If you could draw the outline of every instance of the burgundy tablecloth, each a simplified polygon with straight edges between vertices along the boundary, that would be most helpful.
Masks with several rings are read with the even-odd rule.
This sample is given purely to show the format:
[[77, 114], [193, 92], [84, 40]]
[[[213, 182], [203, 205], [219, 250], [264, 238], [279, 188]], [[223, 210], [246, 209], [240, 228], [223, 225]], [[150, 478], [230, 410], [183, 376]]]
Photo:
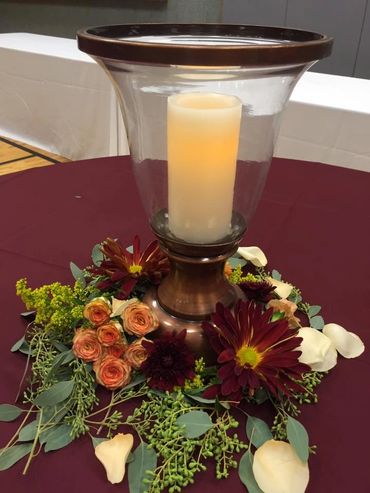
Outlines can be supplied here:
[[[14, 286], [17, 279], [26, 276], [34, 287], [57, 280], [67, 282], [72, 281], [68, 266], [70, 259], [82, 266], [90, 262], [89, 254], [93, 245], [109, 235], [129, 244], [138, 231], [146, 242], [151, 236], [138, 196], [127, 158], [108, 158], [53, 166], [0, 177], [0, 283], [1, 288], [0, 367], [0, 402], [13, 402], [25, 363], [23, 355], [10, 353], [9, 349], [22, 335], [24, 328], [18, 314], [24, 308], [15, 295]], [[321, 164], [275, 159], [261, 203], [245, 238], [244, 245], [259, 245], [268, 257], [270, 266], [284, 273], [284, 277], [300, 287], [306, 300], [313, 304], [322, 304], [325, 322], [335, 322], [359, 334], [370, 348], [370, 313], [369, 306], [370, 284], [370, 174]], [[311, 481], [306, 493], [368, 493], [370, 489], [370, 405], [370, 373], [368, 351], [356, 360], [340, 360], [337, 366], [324, 381], [319, 390], [320, 403], [305, 408], [301, 418], [309, 431], [311, 443], [319, 445], [317, 455], [310, 458]], [[33, 463], [27, 476], [21, 477], [22, 463], [0, 474], [0, 491], [5, 493], [88, 492], [98, 493], [127, 490], [127, 485], [113, 486], [106, 482], [104, 471], [94, 457], [90, 438], [83, 438], [61, 451], [41, 454]], [[186, 489], [189, 493], [211, 488], [213, 492], [230, 491], [237, 493], [245, 490], [234, 473], [228, 482], [215, 480], [213, 475], [199, 475], [196, 485]], [[10, 436], [16, 424], [0, 424], [0, 447]]]

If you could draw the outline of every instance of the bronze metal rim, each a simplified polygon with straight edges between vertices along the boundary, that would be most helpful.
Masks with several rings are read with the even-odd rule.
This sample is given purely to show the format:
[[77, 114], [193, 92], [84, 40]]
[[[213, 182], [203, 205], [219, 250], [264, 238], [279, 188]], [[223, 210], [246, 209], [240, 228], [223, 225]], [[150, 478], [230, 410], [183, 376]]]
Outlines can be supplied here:
[[[79, 49], [93, 56], [116, 60], [131, 62], [164, 65], [173, 64], [177, 65], [230, 66], [244, 67], [253, 66], [295, 64], [312, 62], [330, 55], [332, 49], [333, 39], [325, 35], [314, 32], [288, 28], [264, 26], [212, 24], [157, 24], [131, 24], [91, 27], [78, 31], [77, 35]], [[227, 40], [233, 38], [238, 42], [226, 44], [195, 44], [190, 40], [181, 44], [173, 44], [169, 42], [146, 42], [134, 39], [143, 36], [182, 36], [223, 37]], [[246, 39], [252, 39], [255, 43], [264, 42], [263, 44], [246, 44]]]

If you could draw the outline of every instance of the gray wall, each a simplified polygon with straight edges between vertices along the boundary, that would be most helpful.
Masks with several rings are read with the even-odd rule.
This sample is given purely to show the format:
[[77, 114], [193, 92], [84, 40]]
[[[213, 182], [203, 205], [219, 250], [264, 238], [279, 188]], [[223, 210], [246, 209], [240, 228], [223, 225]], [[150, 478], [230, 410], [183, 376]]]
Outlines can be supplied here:
[[331, 56], [317, 63], [314, 67], [314, 71], [366, 78], [370, 78], [370, 0], [225, 0], [223, 4], [223, 11], [222, 18], [223, 22], [238, 23], [273, 24], [312, 30], [324, 33], [333, 36], [335, 39], [333, 52]]
[[222, 0], [36, 0], [13, 0], [8, 1], [0, 0], [0, 32], [27, 32], [74, 38], [78, 28], [97, 25], [142, 22], [221, 22]]
[[315, 71], [351, 76], [370, 78], [370, 0], [179, 0], [7, 0], [0, 0], [0, 32], [31, 32], [72, 38], [80, 27], [92, 25], [132, 22], [213, 22], [282, 25], [314, 30], [331, 35], [335, 38], [333, 55], [313, 66]]

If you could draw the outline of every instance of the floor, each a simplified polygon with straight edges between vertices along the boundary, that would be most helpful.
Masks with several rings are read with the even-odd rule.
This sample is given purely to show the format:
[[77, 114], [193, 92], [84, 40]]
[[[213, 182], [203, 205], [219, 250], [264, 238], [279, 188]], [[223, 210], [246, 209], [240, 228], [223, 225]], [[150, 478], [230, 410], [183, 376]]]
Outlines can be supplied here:
[[5, 174], [17, 172], [32, 168], [52, 165], [69, 161], [68, 159], [21, 142], [13, 140], [0, 136], [0, 176]]

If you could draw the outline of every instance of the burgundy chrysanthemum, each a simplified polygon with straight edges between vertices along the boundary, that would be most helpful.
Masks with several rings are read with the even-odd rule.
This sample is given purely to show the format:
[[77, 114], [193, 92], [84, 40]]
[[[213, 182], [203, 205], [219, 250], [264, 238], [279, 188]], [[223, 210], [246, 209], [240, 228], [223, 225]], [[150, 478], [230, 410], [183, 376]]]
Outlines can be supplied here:
[[218, 389], [212, 389], [233, 400], [240, 400], [245, 389], [251, 396], [260, 386], [264, 387], [276, 397], [281, 393], [289, 396], [293, 391], [301, 391], [302, 387], [293, 380], [302, 380], [302, 374], [311, 370], [308, 366], [299, 362], [298, 358], [301, 353], [298, 348], [302, 340], [297, 334], [296, 330], [289, 328], [287, 320], [283, 319], [271, 322], [272, 308], [264, 312], [261, 306], [252, 301], [239, 301], [236, 305], [233, 313], [219, 302], [216, 307], [216, 313], [212, 315], [212, 322], [203, 322], [203, 328], [213, 348], [218, 355], [217, 361], [220, 365], [218, 372], [218, 377], [221, 383]]
[[186, 379], [193, 379], [195, 375], [194, 369], [195, 359], [193, 355], [187, 347], [185, 342], [186, 330], [182, 330], [179, 334], [166, 334], [158, 338], [151, 342], [143, 340], [142, 344], [148, 352], [148, 356], [140, 368], [149, 380], [148, 383], [150, 387], [164, 391], [172, 391], [175, 386], [183, 386]]
[[243, 291], [248, 299], [262, 302], [266, 303], [274, 298], [273, 293], [275, 288], [272, 284], [267, 281], [264, 281], [246, 281], [239, 284], [239, 286]]
[[117, 298], [126, 299], [140, 278], [146, 278], [156, 285], [169, 272], [169, 265], [168, 258], [160, 249], [157, 241], [153, 241], [147, 246], [143, 252], [140, 251], [140, 241], [138, 236], [135, 236], [133, 244], [133, 252], [131, 253], [122, 247], [118, 240], [107, 238], [102, 244], [101, 250], [104, 256], [104, 258], [99, 267], [93, 266], [89, 270], [92, 274], [107, 277], [96, 286], [102, 290], [108, 290], [120, 283], [120, 288], [119, 293], [115, 294]]

